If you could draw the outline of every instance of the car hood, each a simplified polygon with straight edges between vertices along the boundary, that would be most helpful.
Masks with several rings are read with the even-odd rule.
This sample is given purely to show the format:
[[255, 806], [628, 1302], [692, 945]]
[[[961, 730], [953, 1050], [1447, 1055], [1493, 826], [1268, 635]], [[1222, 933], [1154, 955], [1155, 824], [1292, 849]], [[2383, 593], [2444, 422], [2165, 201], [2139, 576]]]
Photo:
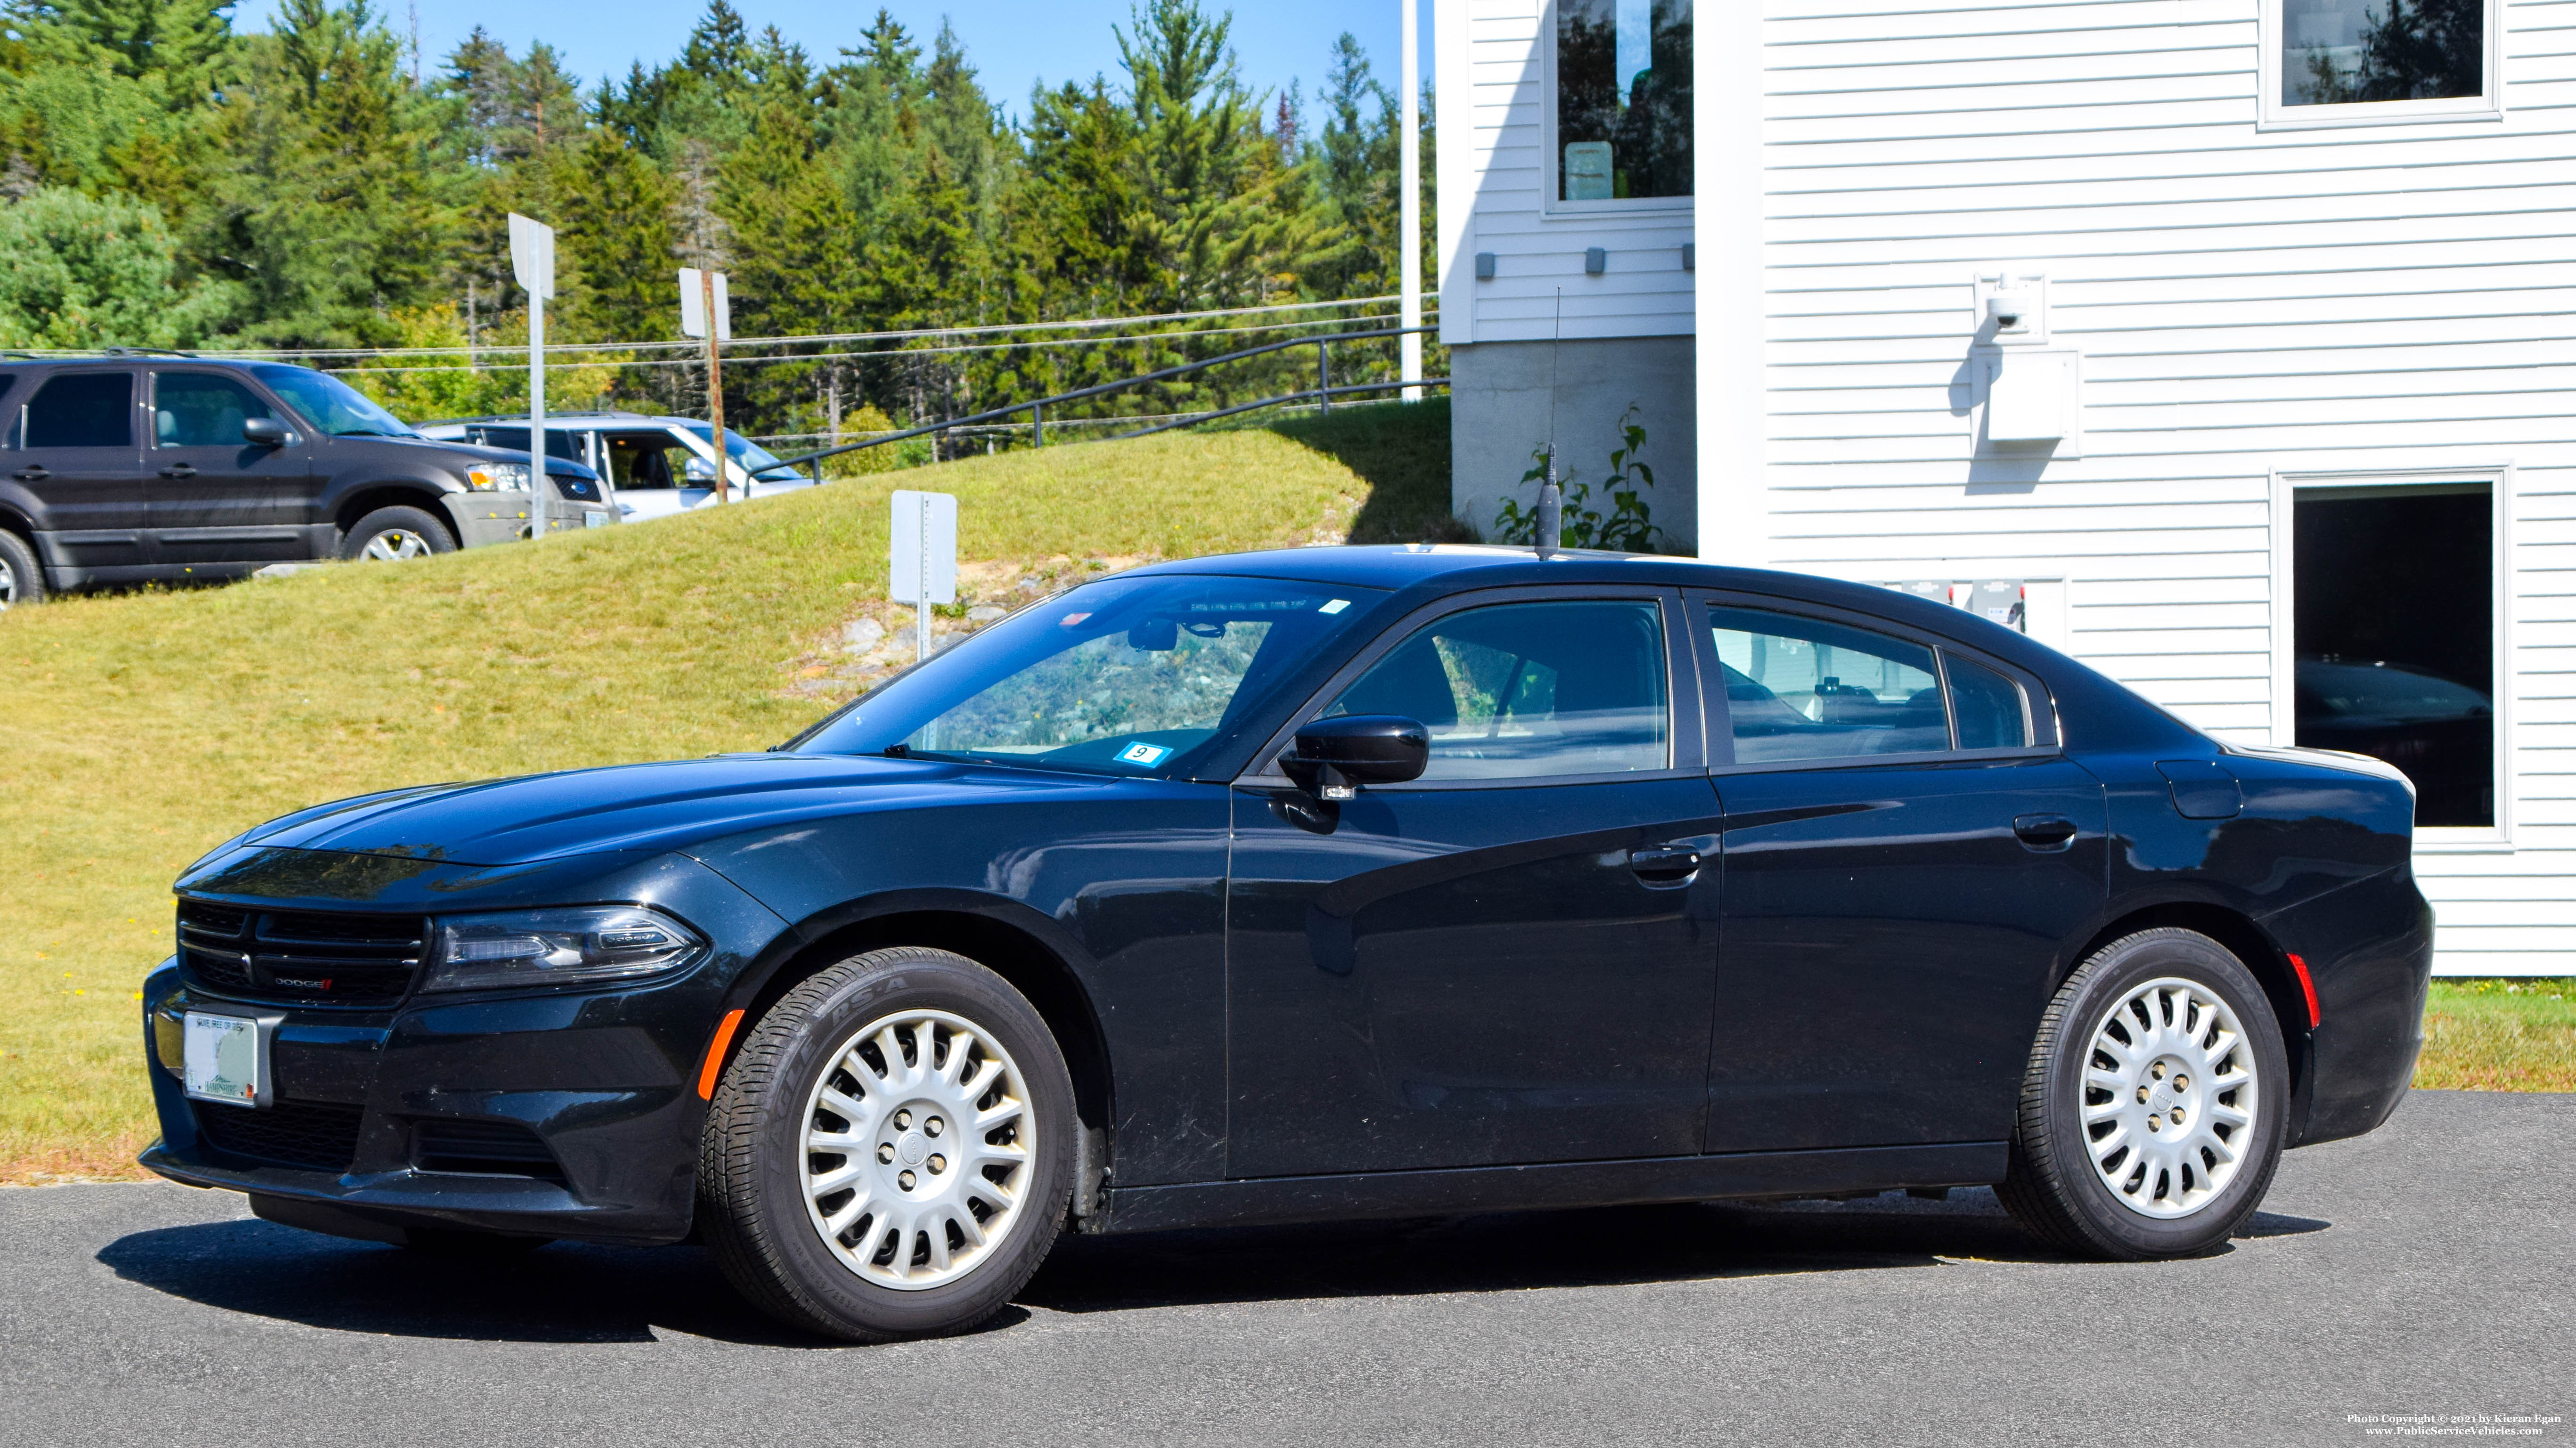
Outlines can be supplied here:
[[[397, 437], [372, 434], [341, 435], [339, 441], [430, 450], [453, 459], [459, 456], [477, 460], [525, 464], [529, 457], [528, 451], [493, 447], [461, 440], [426, 437]], [[587, 480], [597, 478], [598, 474], [588, 466], [569, 459], [549, 455], [546, 461], [546, 472], [549, 477], [561, 476]]]
[[512, 866], [582, 854], [632, 850], [685, 851], [694, 844], [756, 829], [869, 811], [1027, 798], [1100, 788], [1121, 780], [867, 756], [759, 754], [610, 767], [396, 791], [343, 800], [282, 817], [229, 842], [213, 854], [248, 847], [354, 852], [486, 867]]

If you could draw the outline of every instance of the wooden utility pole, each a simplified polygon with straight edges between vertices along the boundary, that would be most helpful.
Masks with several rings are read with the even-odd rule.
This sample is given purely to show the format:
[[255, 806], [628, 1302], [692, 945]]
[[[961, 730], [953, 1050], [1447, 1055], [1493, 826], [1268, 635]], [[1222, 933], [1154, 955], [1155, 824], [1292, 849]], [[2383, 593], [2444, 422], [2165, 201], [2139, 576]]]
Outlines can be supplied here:
[[711, 267], [698, 270], [705, 316], [708, 320], [706, 331], [709, 378], [709, 401], [716, 459], [716, 490], [718, 503], [729, 501], [729, 480], [721, 382], [719, 328], [715, 323], [719, 314], [715, 291], [715, 272]]

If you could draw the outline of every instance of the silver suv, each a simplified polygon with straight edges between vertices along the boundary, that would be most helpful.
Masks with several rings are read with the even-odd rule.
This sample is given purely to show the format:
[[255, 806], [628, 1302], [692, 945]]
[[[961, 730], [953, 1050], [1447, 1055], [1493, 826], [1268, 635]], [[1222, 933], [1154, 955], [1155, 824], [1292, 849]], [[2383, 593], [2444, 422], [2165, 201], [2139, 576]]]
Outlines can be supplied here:
[[[607, 481], [621, 520], [639, 522], [699, 507], [713, 499], [716, 462], [712, 427], [705, 421], [613, 411], [550, 413], [546, 419], [546, 454], [586, 465]], [[726, 435], [726, 472], [734, 498], [762, 497], [814, 485], [811, 478], [782, 465], [775, 455], [728, 428]], [[419, 431], [428, 437], [526, 450], [530, 434], [525, 414], [447, 420], [420, 425]]]

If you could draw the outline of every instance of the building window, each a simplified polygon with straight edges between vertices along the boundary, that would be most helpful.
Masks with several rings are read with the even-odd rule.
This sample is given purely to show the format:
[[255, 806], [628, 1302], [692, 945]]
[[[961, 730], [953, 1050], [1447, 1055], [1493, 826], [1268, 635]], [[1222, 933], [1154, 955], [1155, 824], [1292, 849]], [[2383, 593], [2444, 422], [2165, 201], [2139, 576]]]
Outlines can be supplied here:
[[2274, 125], [2337, 124], [2471, 117], [2496, 114], [2496, 0], [2266, 0], [2265, 120]]
[[1556, 0], [1552, 60], [1554, 150], [1557, 158], [1554, 202], [1560, 206], [1690, 197], [1692, 190], [1692, 0]]
[[2480, 481], [2299, 487], [2292, 493], [2292, 627], [2296, 744], [2372, 755], [2402, 769], [2416, 786], [2418, 827], [2498, 831], [2501, 770], [2495, 483]]

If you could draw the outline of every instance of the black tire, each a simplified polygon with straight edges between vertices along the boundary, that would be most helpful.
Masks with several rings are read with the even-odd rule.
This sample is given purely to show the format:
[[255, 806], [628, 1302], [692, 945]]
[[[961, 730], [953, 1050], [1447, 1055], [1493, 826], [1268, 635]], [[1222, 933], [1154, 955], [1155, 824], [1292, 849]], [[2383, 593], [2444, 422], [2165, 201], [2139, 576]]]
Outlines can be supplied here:
[[380, 508], [368, 513], [345, 535], [340, 552], [345, 561], [361, 561], [370, 557], [370, 548], [383, 540], [389, 545], [375, 556], [391, 553], [405, 558], [456, 552], [457, 542], [443, 522], [421, 508], [397, 505]]
[[[763, 1015], [726, 1069], [706, 1116], [698, 1178], [698, 1223], [724, 1274], [750, 1302], [783, 1322], [826, 1336], [875, 1343], [965, 1331], [1000, 1310], [1034, 1273], [1062, 1231], [1070, 1196], [1076, 1125], [1073, 1090], [1061, 1052], [1037, 1010], [1003, 978], [963, 956], [923, 947], [896, 947], [854, 956], [799, 983]], [[1000, 1110], [1007, 1096], [1021, 1107], [1014, 1125], [995, 1127], [986, 1140], [997, 1150], [1023, 1152], [1017, 1164], [992, 1164], [1016, 1205], [976, 1217], [979, 1225], [1000, 1222], [988, 1246], [967, 1244], [962, 1231], [907, 1214], [960, 1211], [914, 1199], [914, 1189], [978, 1195], [974, 1182], [987, 1168], [963, 1157], [970, 1135], [948, 1131], [936, 1108], [936, 1085], [905, 1083], [925, 1028], [935, 1069], [971, 1078], [990, 1063], [997, 1083], [963, 1109]], [[876, 1141], [874, 1149], [839, 1155], [811, 1150], [808, 1122], [823, 1130]], [[848, 1195], [819, 1195], [809, 1213], [806, 1172], [860, 1171]], [[853, 1119], [812, 1103], [826, 1078], [870, 1114]], [[992, 1057], [981, 1043], [956, 1059], [953, 1024], [900, 1022], [913, 1012], [936, 1013], [1002, 1053]], [[887, 1067], [876, 1037], [853, 1039], [892, 1019], [901, 1068]], [[827, 1239], [823, 1214], [875, 1203]], [[861, 1051], [864, 1083], [845, 1066], [844, 1051]], [[947, 1268], [930, 1260], [931, 1230], [939, 1231]], [[994, 1203], [965, 1200], [964, 1211]], [[1015, 1078], [1022, 1094], [1002, 1091]]]
[[[2157, 928], [2125, 937], [2099, 950], [2070, 976], [2044, 1013], [2027, 1071], [2000, 1199], [2019, 1224], [2045, 1242], [2075, 1254], [2114, 1261], [2202, 1255], [2221, 1248], [2262, 1202], [2283, 1150], [2291, 1084], [2281, 1030], [2263, 989], [2235, 954], [2208, 937], [2183, 929]], [[2213, 1054], [2221, 1073], [2191, 1083], [2192, 1057], [2225, 1038], [2222, 1016], [2169, 987], [2138, 995], [2162, 980], [2181, 982], [2215, 1000], [2238, 1024], [2234, 1046]], [[2251, 1112], [2240, 1111], [2245, 1087], [2212, 1091], [2247, 1070], [2254, 1097]], [[2116, 1091], [2086, 1080], [2087, 1065], [2101, 1067], [2122, 1082]], [[2086, 1110], [2119, 1114], [2086, 1124]], [[2242, 1147], [2232, 1166], [2219, 1155]], [[2123, 1033], [2110, 1032], [2115, 1007]]]
[[14, 533], [0, 529], [0, 612], [19, 605], [31, 605], [43, 602], [47, 595], [43, 572], [31, 545]]

